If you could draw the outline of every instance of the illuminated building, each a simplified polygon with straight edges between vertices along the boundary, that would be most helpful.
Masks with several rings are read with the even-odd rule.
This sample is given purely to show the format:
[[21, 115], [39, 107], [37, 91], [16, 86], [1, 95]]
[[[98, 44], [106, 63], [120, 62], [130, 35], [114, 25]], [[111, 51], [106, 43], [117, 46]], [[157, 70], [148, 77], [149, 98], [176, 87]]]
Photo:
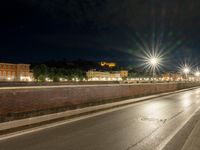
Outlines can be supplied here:
[[109, 78], [110, 77], [110, 73], [108, 72], [104, 72], [92, 70], [91, 70], [87, 72], [86, 75], [88, 79], [95, 78]]
[[118, 71], [119, 75], [120, 73], [121, 78], [125, 78], [128, 77], [128, 71], [124, 70]]
[[114, 73], [110, 73], [110, 78], [114, 79], [121, 78], [121, 77], [120, 73], [116, 72], [112, 72]]
[[86, 72], [86, 77], [87, 75], [88, 80], [103, 81], [116, 81], [123, 80], [121, 79], [128, 76], [128, 71], [121, 71], [109, 72], [105, 72], [93, 70], [88, 70], [90, 71]]
[[167, 74], [163, 74], [162, 77], [163, 81], [182, 81], [183, 79], [182, 75], [177, 73], [165, 73]]
[[0, 80], [3, 81], [31, 81], [33, 77], [32, 78], [32, 73], [30, 73], [30, 65], [28, 64], [18, 64], [4, 63], [0, 63]]
[[112, 68], [116, 67], [116, 63], [110, 62], [100, 62], [101, 67], [107, 67]]

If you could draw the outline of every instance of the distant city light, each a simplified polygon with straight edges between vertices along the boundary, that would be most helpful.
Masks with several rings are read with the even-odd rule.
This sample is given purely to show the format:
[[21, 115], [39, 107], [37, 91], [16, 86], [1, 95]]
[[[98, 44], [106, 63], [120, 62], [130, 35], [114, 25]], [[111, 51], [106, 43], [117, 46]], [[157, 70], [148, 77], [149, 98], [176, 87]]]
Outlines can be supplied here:
[[[183, 76], [183, 80], [184, 78], [188, 80], [191, 78], [188, 78], [188, 76], [190, 73], [190, 71], [191, 73], [193, 69], [192, 68], [194, 67], [192, 63], [191, 64], [191, 60], [184, 60], [181, 62], [180, 63], [178, 66], [180, 72]], [[195, 72], [192, 74], [194, 75], [197, 73]], [[198, 71], [197, 69], [196, 71]]]
[[196, 77], [199, 77], [200, 76], [200, 72], [198, 70], [195, 74]]
[[45, 80], [47, 82], [52, 82], [54, 80], [49, 79], [51, 78], [46, 77]]

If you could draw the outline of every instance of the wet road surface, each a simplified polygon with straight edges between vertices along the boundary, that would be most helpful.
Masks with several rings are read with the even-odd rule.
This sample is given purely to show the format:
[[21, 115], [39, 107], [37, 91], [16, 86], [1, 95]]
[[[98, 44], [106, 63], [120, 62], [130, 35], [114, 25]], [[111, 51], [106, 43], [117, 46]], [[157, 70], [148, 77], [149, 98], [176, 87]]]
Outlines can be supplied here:
[[125, 108], [104, 114], [70, 123], [31, 133], [3, 140], [0, 140], [0, 150], [134, 150], [136, 149], [153, 150], [161, 148], [166, 142], [169, 137], [173, 135], [178, 128], [191, 117], [192, 114], [199, 109], [200, 103], [200, 89], [195, 89], [193, 90], [187, 91], [153, 99], [148, 101], [137, 103]]

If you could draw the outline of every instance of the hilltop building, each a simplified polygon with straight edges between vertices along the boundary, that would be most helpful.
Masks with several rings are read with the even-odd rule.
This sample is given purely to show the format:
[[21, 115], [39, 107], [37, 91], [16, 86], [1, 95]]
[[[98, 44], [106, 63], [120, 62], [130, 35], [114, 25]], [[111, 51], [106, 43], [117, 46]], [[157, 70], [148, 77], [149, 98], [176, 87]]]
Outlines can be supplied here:
[[101, 67], [105, 67], [112, 68], [116, 67], [116, 63], [112, 62], [100, 62]]

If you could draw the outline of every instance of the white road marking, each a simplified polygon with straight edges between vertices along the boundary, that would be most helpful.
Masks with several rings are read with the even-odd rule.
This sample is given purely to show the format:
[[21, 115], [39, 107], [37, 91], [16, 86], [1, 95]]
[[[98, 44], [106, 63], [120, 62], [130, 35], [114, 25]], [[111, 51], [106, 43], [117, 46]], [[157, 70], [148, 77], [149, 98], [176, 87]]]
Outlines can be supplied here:
[[158, 150], [162, 150], [172, 139], [186, 124], [197, 112], [198, 111], [200, 110], [200, 107], [198, 107], [184, 122], [178, 127], [177, 128], [175, 131], [166, 138], [164, 138], [166, 139], [162, 141], [160, 145], [155, 149]]

